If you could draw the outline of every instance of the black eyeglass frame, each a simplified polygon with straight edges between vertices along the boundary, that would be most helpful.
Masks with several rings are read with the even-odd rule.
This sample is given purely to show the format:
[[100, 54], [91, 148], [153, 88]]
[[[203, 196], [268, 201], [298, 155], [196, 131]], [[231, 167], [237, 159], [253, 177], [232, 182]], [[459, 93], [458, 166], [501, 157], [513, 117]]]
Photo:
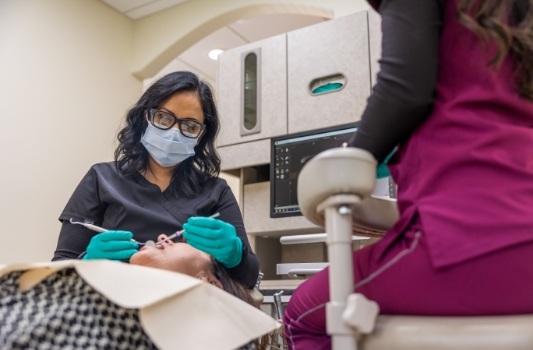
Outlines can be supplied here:
[[[199, 122], [195, 119], [189, 118], [179, 118], [174, 115], [170, 112], [165, 110], [157, 109], [150, 109], [148, 112], [147, 119], [150, 124], [155, 127], [161, 130], [169, 130], [177, 124], [181, 134], [187, 138], [196, 139], [200, 137], [205, 131], [206, 125]], [[163, 113], [173, 118], [173, 122], [168, 128], [164, 128], [154, 123], [154, 115], [158, 112]], [[187, 135], [182, 128], [183, 122], [193, 123], [200, 126], [200, 130], [197, 136], [193, 136]]]

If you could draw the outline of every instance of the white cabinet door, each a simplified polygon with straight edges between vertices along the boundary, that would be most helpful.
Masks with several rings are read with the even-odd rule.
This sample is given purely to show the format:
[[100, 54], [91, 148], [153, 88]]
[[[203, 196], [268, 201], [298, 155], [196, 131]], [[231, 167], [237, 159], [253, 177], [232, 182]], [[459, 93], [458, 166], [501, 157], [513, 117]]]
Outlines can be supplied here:
[[[359, 120], [371, 91], [371, 75], [370, 70], [368, 16], [367, 11], [345, 16], [287, 33], [288, 81], [288, 133], [293, 133], [353, 122]], [[313, 94], [312, 90], [322, 83], [341, 82], [342, 88], [333, 91]]]
[[[286, 33], [266, 39], [228, 50], [219, 56], [218, 83], [218, 105], [221, 122], [221, 130], [219, 134], [217, 145], [224, 146], [269, 138], [287, 133], [287, 80]], [[244, 94], [248, 83], [244, 69], [245, 59], [250, 52], [257, 55], [257, 109], [258, 124], [249, 131], [244, 128], [245, 120], [245, 102], [250, 103], [251, 97]]]

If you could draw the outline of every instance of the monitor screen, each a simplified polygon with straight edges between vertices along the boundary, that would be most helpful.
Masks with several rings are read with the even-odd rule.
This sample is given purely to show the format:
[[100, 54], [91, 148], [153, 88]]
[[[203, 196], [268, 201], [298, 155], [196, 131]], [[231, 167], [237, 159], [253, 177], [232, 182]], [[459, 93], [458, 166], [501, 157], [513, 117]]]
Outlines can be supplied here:
[[357, 123], [352, 123], [339, 126], [303, 132], [271, 138], [270, 190], [271, 197], [270, 204], [270, 218], [302, 215], [298, 204], [297, 193], [297, 182], [298, 176], [302, 168], [312, 157], [321, 152], [328, 149], [342, 146], [343, 142], [348, 142], [357, 128]]

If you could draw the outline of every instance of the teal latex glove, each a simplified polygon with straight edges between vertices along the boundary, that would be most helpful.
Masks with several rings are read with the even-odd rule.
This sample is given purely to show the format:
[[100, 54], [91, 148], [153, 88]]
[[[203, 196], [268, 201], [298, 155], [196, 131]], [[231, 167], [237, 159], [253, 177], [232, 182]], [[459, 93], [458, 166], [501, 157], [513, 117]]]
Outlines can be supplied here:
[[385, 178], [390, 176], [390, 173], [386, 164], [384, 163], [380, 163], [382, 164], [379, 164], [376, 170], [376, 178], [378, 179]]
[[378, 166], [376, 170], [376, 178], [379, 179], [391, 176], [390, 172], [389, 172], [387, 164], [392, 157], [396, 151], [396, 147], [392, 152], [388, 154], [384, 161], [380, 164]]
[[236, 266], [241, 262], [243, 249], [242, 246], [242, 240], [238, 237], [234, 226], [221, 220], [207, 217], [191, 217], [183, 226], [184, 231], [183, 236], [190, 245], [211, 255], [226, 267], [231, 268]]
[[108, 231], [97, 234], [93, 237], [87, 246], [86, 253], [82, 260], [102, 259], [119, 260], [128, 260], [132, 255], [138, 251], [138, 243], [131, 241], [133, 234], [128, 231]]

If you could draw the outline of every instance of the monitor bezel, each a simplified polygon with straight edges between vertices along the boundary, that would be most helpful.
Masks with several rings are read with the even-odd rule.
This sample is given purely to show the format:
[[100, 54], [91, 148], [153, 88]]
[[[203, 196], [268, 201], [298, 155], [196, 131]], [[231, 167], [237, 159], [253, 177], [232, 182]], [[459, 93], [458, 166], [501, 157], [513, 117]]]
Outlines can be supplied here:
[[270, 214], [270, 218], [278, 218], [287, 217], [302, 216], [301, 210], [290, 212], [285, 212], [279, 213], [274, 211], [275, 181], [275, 144], [276, 142], [290, 139], [323, 134], [334, 131], [338, 131], [346, 129], [356, 128], [357, 129], [360, 123], [359, 121], [349, 123], [316, 129], [299, 132], [272, 137], [270, 141], [270, 167], [269, 171], [270, 181], [270, 201], [269, 206]]

